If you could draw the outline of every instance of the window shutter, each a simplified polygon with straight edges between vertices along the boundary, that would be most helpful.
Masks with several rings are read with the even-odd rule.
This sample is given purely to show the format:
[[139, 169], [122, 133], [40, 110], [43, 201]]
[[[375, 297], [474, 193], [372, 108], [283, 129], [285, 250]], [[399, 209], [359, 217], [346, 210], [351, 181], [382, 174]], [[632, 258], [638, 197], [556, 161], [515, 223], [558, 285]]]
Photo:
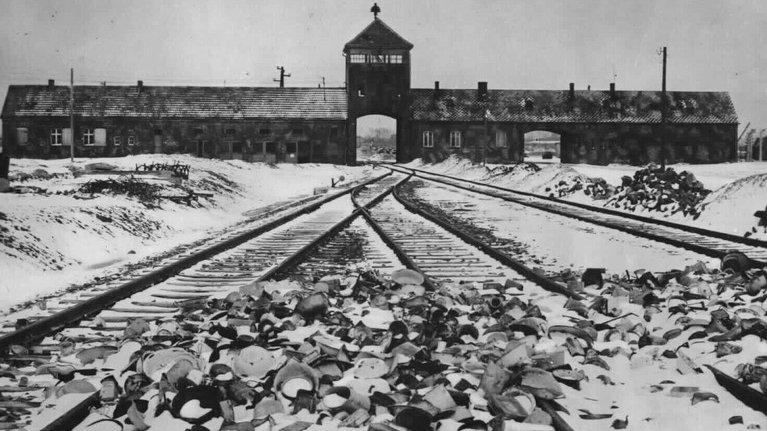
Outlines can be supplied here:
[[72, 143], [72, 129], [70, 128], [64, 128], [62, 132], [62, 139], [63, 145], [71, 145]]
[[98, 146], [105, 146], [106, 144], [106, 129], [102, 128], [96, 128], [94, 134], [94, 144]]

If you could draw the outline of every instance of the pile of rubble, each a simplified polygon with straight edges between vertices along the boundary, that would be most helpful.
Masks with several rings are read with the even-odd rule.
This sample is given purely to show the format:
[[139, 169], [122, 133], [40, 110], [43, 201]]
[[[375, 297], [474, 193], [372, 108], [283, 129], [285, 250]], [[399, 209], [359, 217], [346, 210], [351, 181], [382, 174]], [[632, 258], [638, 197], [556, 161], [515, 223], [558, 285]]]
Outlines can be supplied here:
[[[5, 369], [0, 386], [49, 385], [46, 406], [65, 394], [96, 391], [98, 385], [87, 377], [89, 370], [116, 370], [99, 378], [102, 407], [92, 412], [79, 429], [226, 430], [284, 430], [364, 428], [380, 431], [425, 430], [457, 431], [463, 429], [552, 430], [557, 409], [575, 429], [621, 429], [636, 421], [661, 430], [677, 422], [681, 408], [691, 412], [689, 417], [719, 429], [722, 422], [753, 424], [765, 417], [739, 404], [726, 406], [729, 395], [704, 375], [703, 364], [711, 364], [767, 390], [767, 368], [763, 367], [767, 343], [765, 271], [748, 267], [750, 261], [737, 254], [724, 259], [723, 270], [696, 265], [677, 271], [656, 274], [645, 271], [605, 278], [601, 269], [561, 274], [557, 280], [574, 291], [572, 299], [552, 294], [526, 282], [444, 283], [431, 290], [418, 272], [398, 270], [388, 279], [372, 271], [363, 270], [314, 282], [255, 282], [208, 301], [192, 300], [180, 304], [182, 310], [175, 318], [159, 321], [131, 320], [119, 341], [84, 344], [60, 337], [61, 355], [52, 362]], [[665, 408], [655, 409], [642, 397], [661, 403]], [[0, 422], [10, 421], [12, 409]], [[714, 409], [705, 406], [722, 402]]]
[[651, 164], [636, 172], [633, 177], [626, 176], [622, 177], [622, 184], [615, 189], [615, 193], [610, 197], [606, 205], [630, 211], [640, 210], [653, 211], [658, 211], [669, 215], [681, 212], [685, 216], [692, 216], [696, 219], [700, 214], [699, 205], [711, 191], [705, 188], [701, 182], [697, 180], [693, 174], [687, 171], [677, 172], [671, 168], [663, 168], [659, 165]]

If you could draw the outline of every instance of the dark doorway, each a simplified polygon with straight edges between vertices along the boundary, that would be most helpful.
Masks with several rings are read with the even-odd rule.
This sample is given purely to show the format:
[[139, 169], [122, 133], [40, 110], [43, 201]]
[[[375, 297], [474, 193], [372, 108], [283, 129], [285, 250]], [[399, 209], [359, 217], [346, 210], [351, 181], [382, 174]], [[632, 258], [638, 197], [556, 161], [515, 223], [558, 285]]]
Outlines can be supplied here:
[[356, 122], [356, 160], [362, 162], [379, 162], [383, 161], [388, 162], [393, 162], [396, 160], [397, 130], [397, 120], [391, 117], [382, 115], [366, 115], [368, 116], [359, 117]]
[[297, 163], [307, 163], [311, 162], [311, 143], [308, 141], [299, 141], [297, 144]]
[[163, 138], [162, 131], [161, 129], [155, 129], [154, 132], [153, 142], [154, 144], [154, 152], [155, 154], [159, 154], [163, 152], [163, 147], [162, 142]]
[[296, 163], [297, 159], [297, 142], [286, 142], [285, 145], [285, 151], [284, 158], [282, 162], [292, 163]]

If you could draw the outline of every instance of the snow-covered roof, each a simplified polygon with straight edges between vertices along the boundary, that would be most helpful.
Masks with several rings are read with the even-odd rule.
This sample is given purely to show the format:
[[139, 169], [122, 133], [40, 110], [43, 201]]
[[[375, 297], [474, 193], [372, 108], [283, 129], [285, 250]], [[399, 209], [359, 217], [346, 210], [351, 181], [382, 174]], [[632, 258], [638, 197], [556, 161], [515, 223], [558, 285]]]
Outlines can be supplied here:
[[[610, 91], [579, 90], [570, 95], [569, 90], [489, 90], [485, 99], [480, 101], [477, 89], [412, 89], [411, 93], [410, 116], [413, 120], [430, 121], [486, 121], [597, 123], [661, 123], [662, 96], [659, 91], [616, 91], [611, 95]], [[666, 120], [670, 123], [721, 124], [734, 124], [738, 122], [736, 111], [728, 92], [667, 92], [668, 103]]]
[[[347, 96], [344, 88], [245, 87], [144, 86], [140, 88], [136, 86], [75, 86], [74, 114], [81, 117], [194, 118], [247, 119], [302, 119], [345, 120], [347, 116]], [[2, 118], [16, 117], [69, 116], [70, 87], [62, 86], [29, 85], [11, 85], [2, 112]]]

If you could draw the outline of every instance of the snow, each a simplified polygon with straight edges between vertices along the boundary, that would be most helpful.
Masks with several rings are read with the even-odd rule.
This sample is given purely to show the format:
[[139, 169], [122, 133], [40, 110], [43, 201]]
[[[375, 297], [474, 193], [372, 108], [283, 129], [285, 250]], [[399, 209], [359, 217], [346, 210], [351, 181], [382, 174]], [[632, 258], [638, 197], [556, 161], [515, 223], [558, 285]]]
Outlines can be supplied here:
[[712, 267], [718, 265], [718, 260], [661, 243], [641, 238], [619, 231], [509, 202], [499, 202], [497, 199], [426, 182], [424, 187], [414, 189], [419, 198], [453, 212], [455, 216], [468, 221], [475, 226], [493, 231], [497, 237], [512, 240], [522, 244], [514, 249], [548, 271], [559, 272], [568, 268], [580, 271], [590, 267], [604, 268], [611, 273], [620, 274], [627, 270], [649, 269], [653, 271], [665, 271], [686, 266], [701, 261]]
[[[14, 159], [10, 165], [11, 186], [28, 187], [28, 193], [5, 193], [0, 200], [0, 294], [0, 309], [65, 287], [70, 284], [84, 282], [106, 272], [171, 249], [179, 245], [218, 235], [222, 229], [244, 221], [257, 214], [255, 210], [290, 200], [310, 197], [315, 187], [329, 187], [332, 180], [344, 176], [347, 184], [354, 180], [372, 176], [371, 167], [352, 167], [323, 164], [287, 164], [271, 165], [233, 160], [202, 159], [186, 155], [153, 155], [149, 154], [116, 158], [92, 159], [58, 160]], [[102, 175], [73, 176], [71, 167], [81, 168], [94, 161], [113, 164], [120, 170], [134, 170], [136, 165], [152, 163], [178, 163], [191, 165], [190, 177], [185, 185], [194, 190], [212, 192], [213, 196], [188, 205], [167, 200], [148, 206], [136, 199], [121, 195], [98, 195], [94, 198], [80, 199], [73, 192], [89, 180], [109, 178]], [[49, 174], [42, 178], [20, 179], [38, 169], [44, 169]], [[168, 181], [148, 180], [163, 185], [165, 192], [179, 194]], [[44, 193], [35, 192], [36, 188], [46, 189]], [[380, 168], [375, 175], [386, 172]]]
[[[648, 211], [638, 208], [635, 213], [641, 215], [742, 236], [748, 232], [752, 238], [767, 240], [767, 229], [757, 226], [758, 220], [753, 213], [767, 208], [767, 162], [744, 162], [739, 163], [705, 164], [674, 164], [666, 166], [680, 172], [686, 170], [692, 173], [707, 188], [713, 191], [700, 205], [702, 212], [698, 219], [678, 213], [670, 215], [656, 211]], [[632, 176], [640, 168], [636, 166], [612, 164], [606, 166], [579, 164], [566, 164], [550, 163], [537, 165], [541, 170], [535, 171], [525, 163], [517, 165], [479, 165], [465, 159], [451, 157], [439, 163], [427, 164], [418, 159], [404, 166], [481, 182], [522, 191], [548, 195], [547, 187], [552, 190], [561, 182], [572, 184], [577, 182], [588, 183], [590, 178], [602, 178], [614, 186], [621, 185], [621, 176]], [[603, 200], [596, 200], [580, 191], [561, 197], [570, 201], [601, 206], [607, 203]], [[624, 211], [610, 205], [610, 209]]]
[[694, 222], [698, 225], [711, 229], [738, 235], [742, 235], [752, 227], [754, 228], [752, 237], [756, 238], [767, 239], [767, 232], [764, 227], [756, 227], [755, 211], [763, 211], [767, 209], [767, 173], [750, 176], [736, 180], [721, 187], [708, 196], [701, 205], [704, 209], [700, 217]]
[[[690, 164], [682, 163], [665, 165], [679, 172], [686, 170], [690, 172], [708, 188], [715, 189], [741, 178], [760, 173], [767, 173], [767, 162], [741, 162], [737, 163], [701, 164]], [[587, 177], [600, 177], [612, 184], [620, 184], [620, 178], [624, 175], [632, 175], [639, 168], [635, 166], [618, 164], [611, 164], [606, 166], [582, 164], [566, 164], [570, 168]]]

